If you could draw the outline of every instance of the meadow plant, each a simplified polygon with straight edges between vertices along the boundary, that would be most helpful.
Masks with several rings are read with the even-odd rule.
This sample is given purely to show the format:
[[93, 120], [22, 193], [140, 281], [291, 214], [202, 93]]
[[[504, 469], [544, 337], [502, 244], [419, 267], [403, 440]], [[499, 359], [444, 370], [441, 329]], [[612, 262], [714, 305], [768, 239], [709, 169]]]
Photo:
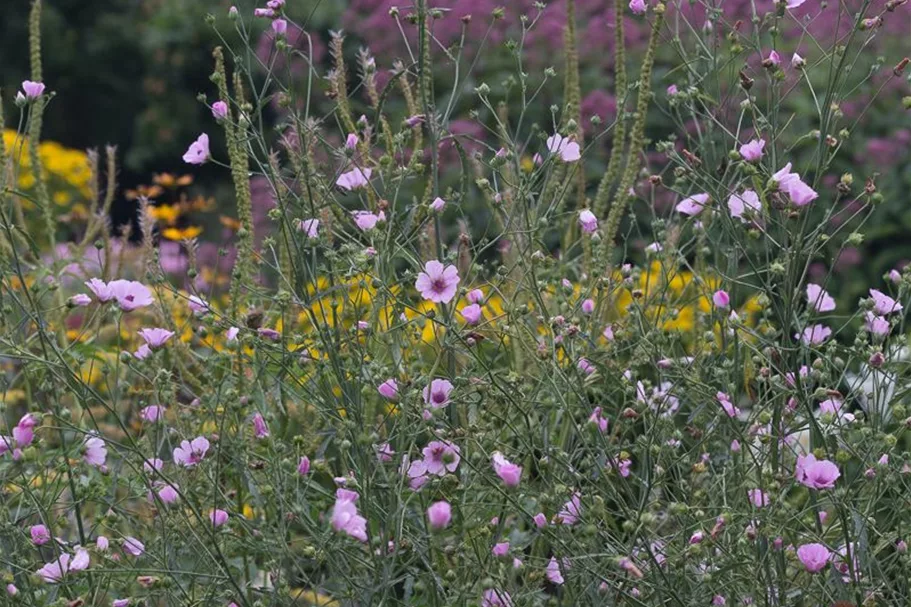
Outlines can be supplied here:
[[[350, 49], [341, 31], [320, 42], [287, 14], [284, 0], [231, 8], [213, 58], [212, 88], [198, 97], [212, 112], [183, 157], [189, 172], [215, 163], [234, 186], [237, 217], [223, 216], [223, 237], [208, 243], [173, 221], [194, 203], [164, 204], [151, 198], [192, 179], [159, 176], [156, 190], [137, 190], [138, 229], [114, 230], [107, 219], [116, 196], [117, 150], [89, 154], [88, 212], [63, 225], [40, 151], [42, 114], [67, 111], [41, 76], [40, 0], [32, 0], [30, 81], [22, 83], [0, 155], [0, 572], [6, 605], [432, 606], [659, 605], [873, 606], [909, 604], [909, 381], [904, 325], [911, 271], [868, 276], [866, 297], [841, 301], [831, 271], [841, 253], [863, 241], [864, 227], [883, 199], [876, 175], [831, 172], [875, 101], [896, 115], [907, 110], [907, 58], [866, 59], [881, 30], [909, 21], [905, 1], [702, 3], [634, 0], [613, 5], [613, 53], [583, 43], [578, 21], [592, 3], [530, 4], [514, 22], [498, 7], [471, 16], [428, 0], [386, 9], [382, 53]], [[611, 120], [585, 118], [579, 55], [595, 53], [612, 63], [617, 108]], [[505, 82], [484, 82], [477, 75], [493, 52], [507, 55], [512, 75]], [[535, 47], [555, 22], [562, 32], [563, 60], [555, 66]], [[656, 87], [657, 56], [674, 56], [673, 86]], [[625, 54], [626, 24], [634, 24], [643, 52]], [[841, 109], [861, 93], [869, 102], [851, 118]], [[327, 73], [313, 59], [325, 43], [333, 66]], [[550, 106], [541, 98], [558, 81], [563, 95]], [[655, 117], [675, 128], [653, 139]]]

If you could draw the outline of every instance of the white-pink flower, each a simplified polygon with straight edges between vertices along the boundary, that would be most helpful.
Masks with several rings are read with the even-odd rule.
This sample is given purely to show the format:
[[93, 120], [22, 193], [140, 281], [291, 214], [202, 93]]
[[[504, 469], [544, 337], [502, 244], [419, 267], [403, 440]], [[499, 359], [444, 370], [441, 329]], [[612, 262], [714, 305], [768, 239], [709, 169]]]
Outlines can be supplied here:
[[205, 437], [199, 436], [192, 441], [183, 440], [180, 446], [173, 450], [173, 460], [178, 464], [188, 468], [196, 465], [203, 460], [210, 446], [209, 442]]
[[436, 303], [448, 303], [454, 298], [460, 279], [457, 268], [453, 265], [444, 266], [440, 261], [432, 260], [426, 263], [423, 272], [419, 273], [415, 285], [416, 289], [420, 292], [423, 298]]
[[209, 138], [207, 134], [203, 133], [191, 144], [183, 156], [183, 159], [186, 163], [199, 165], [203, 164], [208, 160], [210, 155]]
[[161, 328], [145, 328], [138, 331], [139, 335], [146, 343], [150, 348], [158, 348], [163, 346], [174, 334], [174, 332]]
[[342, 189], [350, 191], [362, 188], [367, 186], [372, 174], [372, 169], [368, 168], [362, 169], [356, 168], [340, 175], [335, 184]]
[[86, 463], [99, 468], [105, 465], [107, 452], [106, 446], [103, 440], [96, 436], [90, 436], [85, 439], [83, 446], [84, 452], [83, 456]]
[[557, 133], [553, 135], [546, 140], [547, 149], [552, 154], [559, 154], [561, 158], [564, 162], [574, 162], [580, 160], [581, 156], [581, 151], [578, 143]]
[[806, 288], [807, 300], [811, 308], [818, 312], [829, 312], [834, 310], [836, 306], [835, 302], [831, 295], [827, 292], [819, 285], [813, 283], [809, 283]]
[[710, 198], [709, 194], [705, 193], [700, 193], [686, 198], [678, 203], [676, 206], [676, 211], [689, 216], [694, 216], [700, 214], [706, 206]]

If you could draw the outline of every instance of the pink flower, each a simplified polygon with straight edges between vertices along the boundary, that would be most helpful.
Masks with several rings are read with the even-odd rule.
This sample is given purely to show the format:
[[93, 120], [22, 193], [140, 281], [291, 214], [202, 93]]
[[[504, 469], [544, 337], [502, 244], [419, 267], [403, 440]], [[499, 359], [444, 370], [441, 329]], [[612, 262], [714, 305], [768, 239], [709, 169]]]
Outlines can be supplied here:
[[771, 50], [766, 60], [772, 65], [776, 67], [780, 65], [781, 61], [780, 55], [774, 50]]
[[210, 512], [209, 518], [211, 522], [214, 527], [219, 527], [223, 525], [227, 522], [229, 518], [229, 514], [227, 511], [220, 509], [215, 509]]
[[229, 110], [227, 103], [220, 100], [213, 103], [211, 109], [213, 117], [217, 120], [224, 120], [228, 116]]
[[365, 187], [367, 186], [372, 174], [372, 169], [368, 168], [362, 169], [356, 168], [351, 171], [341, 174], [336, 181], [336, 185], [342, 189], [350, 191]]
[[579, 144], [557, 133], [546, 140], [547, 149], [552, 154], [559, 154], [561, 158], [564, 162], [574, 162], [580, 160], [581, 157]]
[[739, 219], [743, 222], [747, 222], [749, 220], [743, 216], [745, 212], [757, 215], [761, 212], [761, 202], [755, 191], [749, 189], [739, 194], [735, 193], [728, 199], [727, 204], [730, 213], [732, 217]]
[[481, 607], [512, 607], [513, 604], [510, 595], [504, 591], [492, 589], [487, 589], [482, 593]]
[[117, 301], [120, 308], [125, 311], [129, 312], [139, 308], [148, 306], [154, 303], [151, 292], [146, 286], [136, 281], [120, 280], [115, 280], [107, 284], [110, 292]]
[[602, 415], [602, 407], [596, 407], [593, 411], [588, 421], [596, 426], [601, 434], [607, 430], [609, 421], [607, 418]]
[[257, 439], [263, 439], [269, 437], [270, 433], [267, 425], [262, 415], [258, 412], [253, 415], [252, 422], [254, 429], [254, 434]]
[[533, 521], [538, 529], [543, 529], [547, 524], [547, 520], [545, 515], [541, 511], [533, 517]]
[[502, 557], [509, 553], [510, 544], [507, 540], [506, 542], [500, 542], [495, 544], [492, 549], [492, 555], [496, 557]]
[[44, 582], [52, 584], [57, 583], [62, 580], [69, 567], [70, 555], [66, 553], [62, 553], [57, 559], [46, 564], [36, 571], [37, 575], [41, 577]]
[[392, 456], [396, 453], [388, 442], [385, 442], [381, 444], [376, 446], [377, 459], [381, 462], [388, 462], [392, 460]]
[[430, 527], [435, 530], [440, 530], [445, 528], [450, 524], [452, 516], [450, 504], [445, 501], [439, 501], [432, 504], [427, 510], [427, 517]]
[[209, 442], [205, 437], [199, 436], [192, 441], [183, 440], [180, 446], [173, 450], [173, 456], [174, 462], [184, 467], [190, 468], [195, 466], [203, 460], [210, 446]]
[[806, 328], [799, 334], [795, 334], [795, 338], [799, 338], [804, 345], [811, 346], [821, 345], [823, 343], [830, 337], [832, 332], [830, 328], [820, 324], [816, 324]]
[[888, 336], [891, 330], [891, 326], [888, 320], [882, 316], [878, 316], [871, 312], [867, 312], [865, 315], [865, 327], [868, 332], [879, 337], [883, 337]]
[[320, 219], [310, 218], [312, 219], [305, 219], [297, 221], [297, 229], [300, 231], [305, 233], [309, 239], [314, 239], [318, 238], [318, 232], [320, 224]]
[[713, 295], [713, 302], [716, 308], [728, 308], [730, 304], [730, 296], [726, 291], [722, 290], [717, 290]]
[[444, 476], [447, 472], [454, 472], [457, 468], [460, 462], [460, 450], [458, 446], [448, 442], [438, 441], [432, 441], [422, 450], [423, 458], [423, 470], [428, 474], [439, 476]]
[[472, 304], [461, 308], [460, 313], [468, 325], [477, 325], [483, 316], [481, 306], [477, 304]]
[[607, 325], [603, 331], [602, 334], [606, 340], [611, 341], [615, 339], [614, 333], [612, 325]]
[[478, 304], [482, 303], [484, 298], [484, 292], [480, 289], [473, 289], [466, 294], [466, 298], [470, 303], [474, 304]]
[[588, 209], [585, 209], [580, 211], [578, 219], [580, 226], [585, 233], [592, 234], [598, 229], [598, 221], [596, 216]]
[[433, 408], [440, 408], [448, 405], [450, 401], [449, 397], [454, 387], [452, 383], [445, 379], [435, 379], [423, 390], [423, 399], [425, 403]]
[[198, 316], [209, 311], [209, 304], [199, 296], [195, 295], [191, 295], [188, 299], [187, 304], [188, 307], [193, 314]]
[[[179, 498], [178, 487], [176, 485], [161, 483], [155, 483], [159, 487], [157, 495], [161, 502], [167, 505], [175, 503]], [[153, 501], [150, 493], [149, 497], [149, 501]]]
[[161, 419], [165, 411], [165, 407], [158, 405], [151, 405], [144, 408], [140, 411], [140, 418], [144, 421], [151, 423], [153, 423]]
[[162, 328], [152, 328], [150, 329], [142, 329], [138, 332], [141, 338], [152, 348], [158, 348], [164, 345], [175, 333]]
[[768, 495], [760, 489], [755, 488], [748, 491], [748, 496], [751, 503], [757, 508], [762, 508], [768, 506], [770, 502]]
[[92, 292], [99, 301], [104, 303], [115, 298], [112, 290], [107, 283], [97, 278], [93, 278], [84, 283]]
[[807, 0], [787, 0], [787, 8], [790, 9], [794, 9], [800, 7]]
[[761, 139], [755, 140], [755, 139], [740, 147], [739, 152], [742, 158], [748, 162], [757, 162], [762, 158], [766, 141]]
[[564, 579], [561, 573], [559, 563], [554, 556], [550, 560], [546, 567], [545, 572], [547, 580], [553, 584], [557, 585], [561, 585], [564, 583]]
[[902, 305], [894, 299], [878, 290], [874, 289], [870, 289], [869, 291], [874, 303], [874, 311], [877, 315], [884, 316], [900, 311], [903, 309]]
[[581, 515], [581, 495], [578, 493], [574, 493], [569, 501], [566, 502], [561, 510], [557, 513], [557, 518], [560, 523], [566, 525], [574, 525], [578, 520]]
[[385, 398], [390, 401], [395, 401], [398, 397], [398, 388], [396, 380], [393, 378], [388, 379], [377, 387], [378, 392]]
[[231, 342], [236, 340], [240, 330], [236, 327], [230, 327], [225, 334], [226, 341]]
[[446, 205], [446, 201], [438, 196], [431, 202], [430, 207], [433, 211], [438, 213], [442, 211]]
[[17, 587], [13, 584], [11, 583], [6, 586], [7, 595], [12, 596], [16, 596], [19, 592]]
[[368, 211], [361, 210], [352, 212], [352, 216], [358, 228], [364, 231], [369, 231], [375, 228], [378, 222], [385, 221], [385, 214], [381, 211], [378, 215]]
[[131, 599], [127, 598], [122, 599], [114, 599], [112, 603], [112, 607], [127, 607], [131, 604]]
[[709, 194], [705, 193], [700, 193], [686, 198], [677, 204], [675, 208], [676, 211], [689, 216], [694, 216], [700, 214], [704, 209], [710, 198]]
[[799, 456], [797, 462], [795, 474], [796, 479], [802, 484], [809, 488], [819, 490], [833, 488], [837, 479], [840, 477], [840, 472], [836, 464], [827, 460], [821, 460], [817, 461], [814, 455], [810, 454], [805, 456]]
[[207, 134], [203, 133], [191, 144], [182, 158], [186, 163], [200, 165], [205, 163], [210, 158], [209, 138]]
[[367, 520], [357, 512], [356, 502], [358, 498], [357, 493], [341, 489], [337, 491], [337, 498], [332, 510], [331, 521], [331, 525], [336, 532], [342, 532], [362, 542], [367, 542], [368, 537], [366, 528]]
[[46, 544], [51, 538], [50, 532], [44, 524], [30, 526], [30, 534], [32, 543], [36, 546]]
[[740, 414], [740, 410], [732, 403], [729, 396], [722, 392], [718, 392], [715, 397], [724, 411], [729, 417], [733, 418]]
[[[792, 68], [799, 69], [806, 65], [806, 60], [802, 56], [795, 52], [792, 57], [791, 64]], [[802, 3], [804, 0], [798, 0]]]
[[101, 468], [105, 464], [107, 452], [104, 441], [96, 436], [90, 436], [85, 439], [83, 446], [84, 450], [84, 461], [90, 465]]
[[594, 311], [595, 305], [594, 301], [591, 299], [585, 299], [581, 305], [581, 309], [584, 314], [590, 314]]
[[822, 570], [827, 564], [831, 556], [831, 552], [823, 545], [818, 543], [802, 544], [797, 550], [797, 556], [808, 572], [812, 573], [816, 573]]
[[818, 194], [802, 181], [798, 174], [790, 172], [792, 164], [788, 164], [772, 176], [773, 180], [778, 184], [780, 190], [786, 193], [795, 206], [802, 207], [807, 205], [818, 197]]
[[108, 550], [109, 546], [109, 540], [104, 536], [99, 536], [96, 540], [96, 547], [99, 551], [104, 552]]
[[455, 296], [460, 279], [457, 268], [453, 265], [444, 266], [441, 262], [434, 260], [426, 262], [423, 272], [419, 273], [415, 285], [423, 298], [435, 303], [449, 303]]
[[522, 472], [522, 467], [515, 464], [509, 461], [499, 452], [494, 452], [492, 458], [492, 464], [495, 472], [500, 478], [506, 486], [512, 488], [518, 486], [521, 480]]
[[152, 351], [148, 344], [142, 344], [133, 354], [134, 357], [139, 360], [144, 360], [152, 355]]
[[287, 21], [283, 19], [274, 19], [271, 25], [273, 31], [276, 35], [283, 36], [287, 33]]
[[630, 0], [629, 7], [632, 12], [637, 15], [641, 15], [645, 13], [647, 9], [647, 6], [645, 0]]
[[311, 465], [310, 460], [307, 456], [301, 456], [297, 469], [298, 475], [305, 476], [309, 474]]
[[580, 371], [586, 375], [590, 375], [596, 370], [594, 366], [585, 358], [580, 358], [577, 363], [577, 367]]
[[87, 306], [91, 303], [91, 299], [87, 294], [81, 293], [73, 296], [69, 298], [70, 305], [74, 306], [83, 307]]
[[[672, 84], [667, 87], [666, 92], [668, 96], [672, 97], [678, 94], [679, 90], [676, 85]], [[643, 13], [645, 10], [645, 5], [643, 0], [637, 0], [641, 3]]]
[[836, 306], [835, 302], [831, 295], [827, 292], [819, 285], [812, 283], [808, 283], [806, 290], [808, 303], [812, 309], [818, 312], [829, 312], [834, 310]]
[[131, 536], [126, 536], [122, 543], [123, 550], [134, 557], [141, 557], [145, 550], [145, 546], [141, 541]]
[[26, 99], [33, 101], [41, 97], [45, 89], [45, 85], [40, 82], [26, 80], [22, 82], [21, 87]]

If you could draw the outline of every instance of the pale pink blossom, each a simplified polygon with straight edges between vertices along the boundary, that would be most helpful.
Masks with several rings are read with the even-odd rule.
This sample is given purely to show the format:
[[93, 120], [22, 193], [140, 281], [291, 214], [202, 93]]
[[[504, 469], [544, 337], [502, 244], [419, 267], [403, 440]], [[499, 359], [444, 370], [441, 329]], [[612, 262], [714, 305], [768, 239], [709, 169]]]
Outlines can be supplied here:
[[745, 213], [758, 215], [761, 211], [761, 202], [755, 191], [748, 189], [741, 193], [733, 193], [728, 200], [727, 204], [730, 213], [732, 217], [739, 219], [743, 222], [747, 222], [748, 218], [743, 215]]
[[869, 292], [873, 300], [874, 306], [873, 311], [878, 315], [883, 316], [887, 316], [895, 312], [900, 312], [903, 308], [902, 304], [884, 293], [876, 289], [870, 289]]
[[199, 165], [203, 164], [210, 158], [209, 138], [207, 134], [203, 133], [190, 145], [183, 157], [184, 162]]
[[444, 266], [441, 262], [434, 260], [426, 262], [423, 272], [419, 273], [414, 285], [424, 299], [437, 303], [449, 303], [456, 294], [460, 279], [457, 268], [453, 265]]
[[311, 218], [307, 219], [298, 220], [297, 225], [298, 230], [305, 233], [309, 239], [314, 239], [318, 238], [320, 219]]
[[191, 441], [183, 440], [179, 446], [173, 450], [173, 456], [174, 462], [184, 467], [190, 468], [195, 466], [203, 460], [210, 446], [209, 442], [204, 436], [199, 436]]
[[372, 169], [368, 168], [363, 169], [356, 168], [352, 170], [341, 174], [336, 181], [336, 185], [342, 189], [350, 191], [366, 187], [369, 183], [372, 173]]
[[477, 304], [471, 304], [463, 307], [460, 311], [460, 313], [468, 325], [475, 325], [479, 323], [483, 315], [481, 306]]
[[828, 292], [827, 292], [819, 285], [813, 283], [809, 283], [806, 288], [807, 300], [811, 308], [818, 312], [829, 312], [834, 310], [836, 306], [835, 301]]
[[495, 472], [507, 487], [514, 487], [518, 486], [521, 480], [522, 472], [522, 467], [515, 464], [506, 459], [500, 452], [494, 452], [492, 458], [492, 464]]
[[83, 457], [87, 464], [100, 468], [105, 465], [107, 453], [106, 445], [102, 439], [96, 436], [88, 436], [85, 440], [83, 445], [84, 453]]
[[800, 333], [794, 336], [795, 338], [800, 339], [803, 344], [809, 346], [818, 346], [828, 340], [832, 333], [830, 328], [820, 324], [816, 324], [806, 328]]
[[39, 98], [44, 93], [45, 85], [41, 82], [25, 80], [21, 85], [22, 90], [26, 99], [33, 101]]
[[808, 572], [812, 573], [816, 573], [822, 570], [828, 563], [831, 557], [831, 552], [823, 545], [818, 543], [802, 544], [797, 550], [797, 556]]
[[139, 335], [146, 343], [149, 347], [155, 349], [163, 346], [175, 333], [171, 331], [161, 328], [146, 328], [138, 331]]
[[546, 142], [548, 151], [552, 154], [558, 154], [564, 162], [574, 162], [580, 160], [581, 156], [579, 144], [557, 133], [548, 138]]
[[449, 503], [445, 501], [439, 501], [432, 504], [427, 510], [427, 517], [430, 527], [435, 530], [440, 530], [446, 528], [450, 524], [452, 516], [451, 507]]
[[448, 442], [442, 441], [432, 441], [422, 450], [424, 471], [428, 474], [439, 476], [443, 476], [448, 472], [455, 472], [460, 462], [460, 450], [458, 446]]
[[689, 216], [694, 216], [700, 214], [705, 208], [710, 199], [709, 193], [700, 193], [686, 198], [678, 203], [675, 208], [676, 211]]
[[450, 400], [450, 395], [454, 387], [452, 383], [445, 379], [436, 378], [423, 390], [423, 399], [425, 403], [433, 408], [440, 408], [449, 404]]
[[559, 563], [555, 557], [552, 556], [546, 567], [545, 572], [547, 580], [553, 584], [557, 585], [561, 585], [565, 582], [561, 572]]
[[385, 381], [378, 386], [377, 387], [378, 392], [385, 398], [390, 401], [395, 401], [398, 397], [398, 388], [396, 380], [393, 377]]
[[209, 517], [211, 522], [214, 527], [219, 527], [223, 525], [227, 522], [229, 518], [229, 514], [227, 511], [220, 509], [215, 509], [210, 512]]
[[762, 139], [754, 139], [740, 147], [739, 152], [742, 158], [748, 162], [758, 162], [763, 156], [765, 144], [766, 142]]
[[598, 229], [598, 221], [596, 216], [588, 209], [583, 209], [579, 214], [578, 221], [580, 226], [585, 233], [592, 234]]
[[837, 465], [827, 460], [818, 460], [811, 454], [804, 456], [798, 456], [797, 464], [795, 474], [796, 479], [802, 484], [812, 489], [820, 490], [833, 488], [837, 480], [840, 476], [840, 472]]
[[130, 536], [126, 536], [121, 544], [124, 551], [134, 557], [140, 557], [145, 551], [145, 546], [141, 541], [134, 537]]
[[224, 101], [218, 100], [213, 103], [211, 109], [213, 117], [217, 120], [224, 120], [228, 116], [229, 110], [227, 103]]

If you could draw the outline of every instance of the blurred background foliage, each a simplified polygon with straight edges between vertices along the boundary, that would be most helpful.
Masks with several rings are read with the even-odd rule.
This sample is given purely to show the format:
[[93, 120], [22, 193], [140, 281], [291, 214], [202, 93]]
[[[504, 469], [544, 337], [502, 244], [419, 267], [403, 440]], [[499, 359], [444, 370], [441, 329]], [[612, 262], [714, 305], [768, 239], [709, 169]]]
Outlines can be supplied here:
[[[115, 222], [123, 222], [134, 213], [137, 187], [161, 185], [155, 174], [187, 172], [180, 155], [203, 130], [213, 136], [213, 151], [224, 148], [207, 107], [196, 99], [201, 92], [213, 99], [211, 48], [219, 44], [237, 45], [238, 39], [227, 10], [236, 3], [251, 31], [251, 46], [264, 61], [273, 49], [266, 20], [252, 20], [253, 2], [166, 0], [45, 0], [43, 27], [45, 82], [56, 95], [45, 117], [44, 138], [59, 143], [73, 161], [72, 151], [113, 143], [119, 147], [120, 170]], [[859, 116], [879, 89], [878, 98], [866, 110], [823, 185], [833, 188], [843, 172], [851, 172], [860, 184], [872, 175], [886, 202], [866, 228], [866, 241], [817, 268], [823, 276], [833, 270], [837, 283], [832, 290], [852, 299], [870, 277], [911, 261], [911, 112], [901, 112], [900, 97], [911, 94], [908, 78], [888, 78], [896, 58], [910, 52], [907, 35], [911, 24], [911, 3], [886, 21], [856, 72], [862, 75], [879, 70], [841, 109], [848, 121]], [[545, 67], [554, 66], [558, 74], [543, 86], [525, 120], [551, 130], [550, 106], [562, 102], [562, 31], [565, 21], [565, 0], [555, 0], [541, 13], [532, 0], [441, 0], [433, 4], [444, 9], [433, 28], [440, 43], [438, 50], [458, 43], [464, 26], [467, 33], [458, 92], [462, 95], [450, 122], [450, 131], [464, 135], [468, 152], [474, 138], [496, 147], [488, 112], [469, 113], [479, 105], [473, 89], [483, 82], [490, 86], [492, 102], [505, 102], [514, 116], [518, 111], [515, 83], [516, 63], [507, 43], [523, 39], [520, 15], [528, 15], [535, 25], [524, 37], [523, 67], [537, 84]], [[285, 11], [314, 38], [314, 59], [322, 76], [330, 69], [327, 47], [330, 28], [344, 27], [351, 83], [355, 80], [358, 47], [368, 46], [376, 58], [379, 85], [386, 85], [394, 60], [408, 61], [409, 53], [389, 9], [398, 4], [406, 16], [408, 3], [382, 0], [289, 0]], [[583, 130], [589, 138], [603, 128], [590, 124], [593, 115], [608, 124], [616, 118], [617, 102], [613, 92], [613, 5], [602, 0], [577, 0], [583, 99]], [[19, 113], [11, 101], [19, 82], [28, 77], [27, 30], [28, 0], [8, 0], [0, 24], [0, 80], [8, 128], [15, 128]], [[669, 72], [666, 66], [680, 62], [669, 38], [656, 67], [655, 100], [649, 134], [653, 142], [679, 132], [688, 120], [675, 115], [664, 89], [672, 83], [685, 90], [686, 74]], [[219, 214], [233, 214], [229, 179], [219, 166], [194, 167], [190, 196], [214, 196]], [[751, 2], [744, 0], [718, 1], [717, 35], [724, 44], [725, 27], [742, 18], [748, 29]], [[805, 122], [807, 131], [816, 128], [811, 96], [802, 86], [785, 99], [796, 121]], [[649, 24], [630, 16], [627, 20], [627, 48], [633, 78]], [[602, 173], [612, 143], [609, 136], [600, 138], [586, 156], [591, 190]], [[804, 36], [784, 35], [781, 49], [786, 61], [796, 49], [812, 60], [816, 49]], [[812, 22], [811, 32], [825, 38], [837, 25], [835, 8]], [[437, 98], [446, 99], [455, 81], [452, 70], [436, 73]], [[324, 82], [318, 82], [317, 108], [325, 114], [333, 107]], [[682, 16], [703, 24], [706, 9], [694, 2]], [[654, 200], [658, 214], [669, 212], [675, 196], [668, 190], [666, 200]], [[391, 102], [385, 109], [396, 120], [405, 117], [405, 109]], [[643, 208], [640, 234], [646, 242], [651, 215]], [[279, 125], [282, 110], [272, 102], [267, 117]], [[656, 153], [648, 168], [659, 172], [665, 162]], [[367, 108], [355, 90], [355, 112]], [[755, 56], [745, 62], [754, 72], [760, 69]], [[211, 13], [224, 40], [205, 19]], [[472, 216], [471, 201], [466, 199], [464, 212]], [[301, 49], [302, 36], [288, 38]], [[214, 215], [206, 230], [218, 229]], [[756, 0], [767, 11], [771, 0]], [[532, 141], [529, 154], [543, 146]], [[473, 16], [467, 26], [461, 17]]]

